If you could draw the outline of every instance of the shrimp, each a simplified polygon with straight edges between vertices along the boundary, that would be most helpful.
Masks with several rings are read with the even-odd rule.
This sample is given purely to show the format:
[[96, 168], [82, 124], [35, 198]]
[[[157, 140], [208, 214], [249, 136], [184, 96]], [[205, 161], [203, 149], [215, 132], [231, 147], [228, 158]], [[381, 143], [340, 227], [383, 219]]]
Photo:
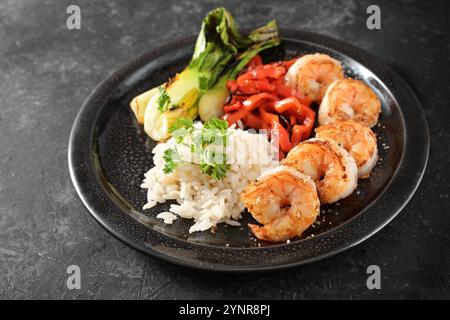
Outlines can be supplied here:
[[329, 85], [335, 81], [344, 77], [343, 70], [340, 62], [325, 54], [316, 53], [305, 55], [298, 59], [289, 69], [285, 78], [288, 85], [298, 90], [298, 92], [304, 95], [313, 101], [317, 102], [321, 101]]
[[240, 195], [242, 201], [252, 215], [262, 226], [251, 224], [247, 225], [258, 239], [273, 242], [285, 241], [296, 236], [300, 236], [306, 229], [314, 223], [320, 211], [320, 204], [314, 182], [307, 176], [291, 168], [283, 166], [279, 166], [274, 169], [267, 171], [260, 176], [257, 181], [248, 185]]
[[332, 203], [346, 197], [352, 193], [357, 185], [357, 167], [354, 159], [347, 151], [339, 146], [331, 140], [315, 138], [302, 142], [291, 150], [281, 164], [291, 167], [311, 177], [316, 184], [321, 203]]
[[354, 120], [368, 127], [373, 127], [378, 121], [379, 114], [381, 111], [381, 104], [376, 94], [366, 85], [362, 81], [350, 79], [344, 79], [336, 81], [329, 86], [321, 103], [319, 108], [318, 117], [319, 124], [324, 125], [339, 120]]
[[350, 154], [355, 160], [358, 170], [358, 178], [365, 178], [369, 177], [371, 171], [378, 161], [378, 157], [377, 140], [375, 135], [371, 129], [353, 121], [349, 120], [350, 121], [337, 121], [327, 125], [321, 126], [316, 129], [316, 138], [330, 139], [336, 142], [340, 146], [349, 152]]

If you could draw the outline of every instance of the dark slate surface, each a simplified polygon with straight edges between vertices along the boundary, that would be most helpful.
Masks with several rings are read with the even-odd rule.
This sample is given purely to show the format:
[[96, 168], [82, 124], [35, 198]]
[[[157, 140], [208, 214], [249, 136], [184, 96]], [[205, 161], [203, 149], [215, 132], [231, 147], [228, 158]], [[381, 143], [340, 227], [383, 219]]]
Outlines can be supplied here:
[[[266, 1], [250, 2], [226, 1], [241, 26], [254, 27], [273, 17], [278, 20], [281, 27], [296, 28], [323, 34], [349, 42], [379, 57], [406, 79], [421, 101], [430, 121], [431, 149], [429, 165], [424, 178], [415, 196], [395, 220], [371, 239], [340, 255], [312, 265], [268, 274], [224, 275], [191, 270], [141, 255], [119, 242], [99, 226], [89, 215], [78, 198], [70, 181], [67, 165], [67, 146], [70, 129], [80, 105], [97, 83], [119, 65], [134, 56], [162, 43], [197, 32], [204, 13], [220, 5], [220, 1], [144, 1], [140, 4], [126, 1], [76, 1], [81, 8], [81, 31], [69, 31], [66, 27], [66, 7], [75, 1], [0, 1], [0, 152], [0, 298], [81, 299], [108, 298], [120, 299], [275, 298], [287, 299], [316, 298], [450, 298], [449, 201], [449, 130], [450, 110], [448, 103], [450, 84], [449, 66], [450, 50], [448, 10], [442, 3], [423, 1], [378, 1], [382, 15], [382, 30], [371, 31], [366, 28], [366, 9], [370, 2], [350, 1]], [[66, 267], [72, 264], [80, 265], [82, 275], [82, 289], [69, 291], [66, 287]], [[380, 265], [382, 274], [382, 289], [369, 291], [366, 286], [366, 267], [372, 264]]]

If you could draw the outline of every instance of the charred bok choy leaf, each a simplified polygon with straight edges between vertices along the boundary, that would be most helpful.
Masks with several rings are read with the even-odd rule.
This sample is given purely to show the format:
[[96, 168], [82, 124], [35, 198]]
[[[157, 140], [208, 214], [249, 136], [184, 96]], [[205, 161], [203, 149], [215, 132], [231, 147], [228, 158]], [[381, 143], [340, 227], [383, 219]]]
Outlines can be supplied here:
[[229, 68], [234, 65], [243, 67], [249, 60], [261, 50], [279, 44], [279, 39], [276, 24], [273, 20], [266, 25], [246, 35], [240, 33], [231, 14], [225, 8], [217, 8], [207, 14], [203, 21], [201, 29], [197, 39], [193, 55], [189, 65], [180, 73], [166, 83], [135, 97], [130, 104], [139, 122], [144, 124], [144, 130], [153, 140], [162, 141], [170, 137], [169, 129], [177, 118], [188, 118], [193, 119], [197, 117], [199, 110], [199, 101], [202, 95], [214, 87], [221, 76], [230, 73]]

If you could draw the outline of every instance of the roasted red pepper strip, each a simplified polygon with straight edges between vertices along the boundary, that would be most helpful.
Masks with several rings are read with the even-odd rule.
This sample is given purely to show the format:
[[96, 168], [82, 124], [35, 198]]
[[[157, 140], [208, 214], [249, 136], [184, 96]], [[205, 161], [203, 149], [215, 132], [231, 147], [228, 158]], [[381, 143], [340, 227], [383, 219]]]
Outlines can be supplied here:
[[255, 115], [251, 113], [248, 113], [243, 120], [244, 123], [246, 127], [252, 128], [255, 129], [265, 129], [268, 127], [264, 125], [264, 121], [258, 116]]
[[[306, 106], [302, 106], [296, 97], [290, 97], [274, 103], [274, 107], [277, 112], [282, 113], [287, 111], [291, 111], [299, 119], [304, 118], [301, 127], [305, 129], [301, 130], [302, 135], [298, 136], [299, 132], [297, 131], [299, 130], [298, 125], [293, 127], [297, 127], [295, 135], [295, 140], [293, 136], [292, 143], [295, 144], [294, 141], [298, 143], [300, 141], [305, 137], [309, 136], [314, 125], [315, 113], [313, 110]], [[293, 134], [294, 136], [294, 129]]]
[[289, 134], [285, 128], [280, 124], [278, 116], [274, 114], [268, 112], [261, 108], [260, 113], [262, 120], [270, 125], [271, 130], [275, 130], [278, 132], [279, 144], [282, 151], [287, 152], [292, 148], [291, 143], [289, 139]]
[[307, 127], [308, 131], [307, 132], [307, 136], [309, 136], [310, 135], [314, 125], [315, 117], [315, 112], [311, 109], [308, 107], [304, 107], [303, 110], [305, 111], [306, 115], [306, 116], [303, 122], [303, 125]]
[[302, 106], [296, 97], [289, 97], [282, 100], [278, 101], [274, 104], [274, 107], [277, 112], [282, 113], [290, 109], [300, 109], [303, 107]]
[[297, 93], [295, 89], [291, 87], [286, 84], [283, 78], [279, 78], [275, 83], [275, 90], [276, 94], [284, 98], [286, 97], [295, 96], [297, 95]]
[[293, 58], [293, 59], [285, 61], [282, 62], [282, 63], [286, 69], [288, 69], [299, 59], [297, 58]]
[[291, 141], [292, 145], [295, 146], [299, 144], [303, 139], [302, 139], [307, 130], [307, 128], [301, 125], [295, 125], [292, 130]]
[[302, 130], [301, 125], [295, 125], [292, 130], [291, 138], [291, 142], [293, 146], [295, 146], [299, 144], [302, 140]]
[[288, 112], [292, 115], [295, 115], [299, 121], [303, 122], [305, 117], [309, 116], [308, 115], [314, 119], [315, 115], [314, 111], [313, 111], [308, 107], [300, 103], [298, 99], [295, 97], [289, 97], [282, 100], [278, 101], [274, 104], [274, 108], [278, 113]]
[[247, 94], [256, 94], [261, 92], [274, 91], [276, 87], [266, 79], [265, 78], [261, 78], [261, 79], [254, 80], [246, 79], [238, 79], [238, 83], [239, 89], [242, 93]]
[[237, 80], [228, 80], [226, 86], [227, 86], [227, 90], [231, 93], [233, 94], [234, 93], [238, 90], [238, 85], [236, 81]]
[[250, 112], [254, 110], [263, 100], [275, 101], [279, 99], [276, 96], [266, 92], [264, 92], [252, 96], [243, 102], [243, 105], [248, 112]]
[[268, 79], [278, 79], [282, 77], [286, 72], [285, 68], [281, 66], [275, 65], [262, 65], [254, 68], [243, 74], [237, 78], [237, 84], [240, 90], [245, 93], [254, 93], [266, 91], [271, 91], [275, 90], [276, 86], [274, 84], [270, 83]]
[[292, 146], [290, 140], [288, 131], [278, 122], [273, 121], [272, 126], [272, 130], [278, 130], [279, 139], [279, 143], [281, 150], [285, 152], [289, 152], [291, 150]]
[[231, 98], [224, 108], [226, 113], [224, 117], [230, 125], [241, 120], [246, 128], [277, 130], [279, 137], [280, 155], [286, 154], [295, 145], [308, 138], [311, 134], [315, 119], [315, 112], [309, 108], [311, 101], [295, 89], [286, 84], [284, 77], [287, 71], [297, 60], [282, 61], [264, 65], [260, 56], [255, 56], [236, 80], [227, 81], [227, 88], [231, 93]]
[[224, 111], [227, 113], [231, 112], [236, 111], [241, 108], [242, 108], [242, 103], [240, 101], [236, 101], [235, 103], [224, 106]]
[[260, 55], [257, 55], [251, 59], [247, 66], [248, 66], [249, 69], [251, 69], [257, 66], [262, 65], [262, 57], [261, 59]]
[[315, 112], [309, 108], [307, 107], [303, 107], [303, 111], [304, 111], [306, 115], [302, 125], [298, 125], [298, 124], [294, 126], [292, 130], [291, 141], [292, 145], [295, 146], [303, 140], [307, 139], [310, 135], [314, 124]]
[[243, 81], [246, 80], [253, 80], [267, 78], [278, 79], [283, 76], [286, 72], [286, 70], [284, 67], [277, 65], [261, 65], [248, 70], [247, 72], [243, 74], [238, 77], [238, 83], [239, 85], [239, 80]]
[[296, 115], [290, 115], [290, 120], [289, 118], [290, 122], [291, 126], [292, 126], [296, 125], [297, 121], [296, 117], [294, 116]]
[[274, 66], [268, 65], [264, 65], [266, 66], [259, 67], [254, 70], [257, 72], [258, 78], [264, 77], [267, 78], [278, 79], [282, 77], [286, 72], [286, 70], [284, 67], [276, 65]]
[[230, 126], [240, 120], [244, 118], [247, 114], [248, 113], [246, 109], [244, 108], [240, 108], [240, 109], [236, 111], [231, 113], [227, 113], [224, 115], [224, 119], [227, 120], [227, 121], [229, 125]]

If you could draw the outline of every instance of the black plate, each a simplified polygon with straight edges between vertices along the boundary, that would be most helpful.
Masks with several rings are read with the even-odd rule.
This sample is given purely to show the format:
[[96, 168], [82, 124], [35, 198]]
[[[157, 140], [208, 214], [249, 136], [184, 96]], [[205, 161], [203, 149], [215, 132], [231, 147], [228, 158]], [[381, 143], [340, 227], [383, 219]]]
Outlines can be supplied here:
[[[69, 145], [69, 163], [72, 180], [82, 201], [97, 221], [115, 236], [135, 249], [185, 266], [220, 271], [238, 271], [265, 270], [304, 264], [338, 253], [359, 243], [377, 232], [400, 212], [415, 191], [422, 177], [428, 157], [429, 141], [427, 121], [418, 101], [406, 83], [387, 67], [369, 54], [345, 43], [326, 37], [298, 31], [282, 30], [283, 45], [264, 53], [265, 60], [270, 61], [289, 58], [310, 52], [321, 52], [329, 54], [342, 62], [348, 76], [364, 80], [376, 91], [382, 102], [382, 113], [379, 126], [373, 130], [377, 133], [381, 159], [369, 179], [360, 180], [356, 191], [350, 196], [332, 205], [322, 206], [321, 224], [309, 229], [301, 239], [294, 240], [289, 244], [272, 244], [254, 241], [246, 227], [239, 228], [220, 225], [214, 234], [208, 231], [189, 234], [188, 229], [192, 221], [179, 218], [173, 225], [166, 225], [154, 216], [159, 212], [167, 210], [168, 204], [159, 205], [145, 212], [141, 209], [146, 201], [146, 191], [140, 188], [144, 173], [152, 167], [151, 149], [155, 144], [135, 122], [129, 107], [130, 100], [138, 94], [165, 81], [183, 68], [189, 60], [193, 49], [194, 37], [175, 42], [139, 56], [129, 62], [112, 74], [95, 89], [83, 105], [73, 125]], [[245, 213], [243, 221], [244, 227], [250, 217]]]

